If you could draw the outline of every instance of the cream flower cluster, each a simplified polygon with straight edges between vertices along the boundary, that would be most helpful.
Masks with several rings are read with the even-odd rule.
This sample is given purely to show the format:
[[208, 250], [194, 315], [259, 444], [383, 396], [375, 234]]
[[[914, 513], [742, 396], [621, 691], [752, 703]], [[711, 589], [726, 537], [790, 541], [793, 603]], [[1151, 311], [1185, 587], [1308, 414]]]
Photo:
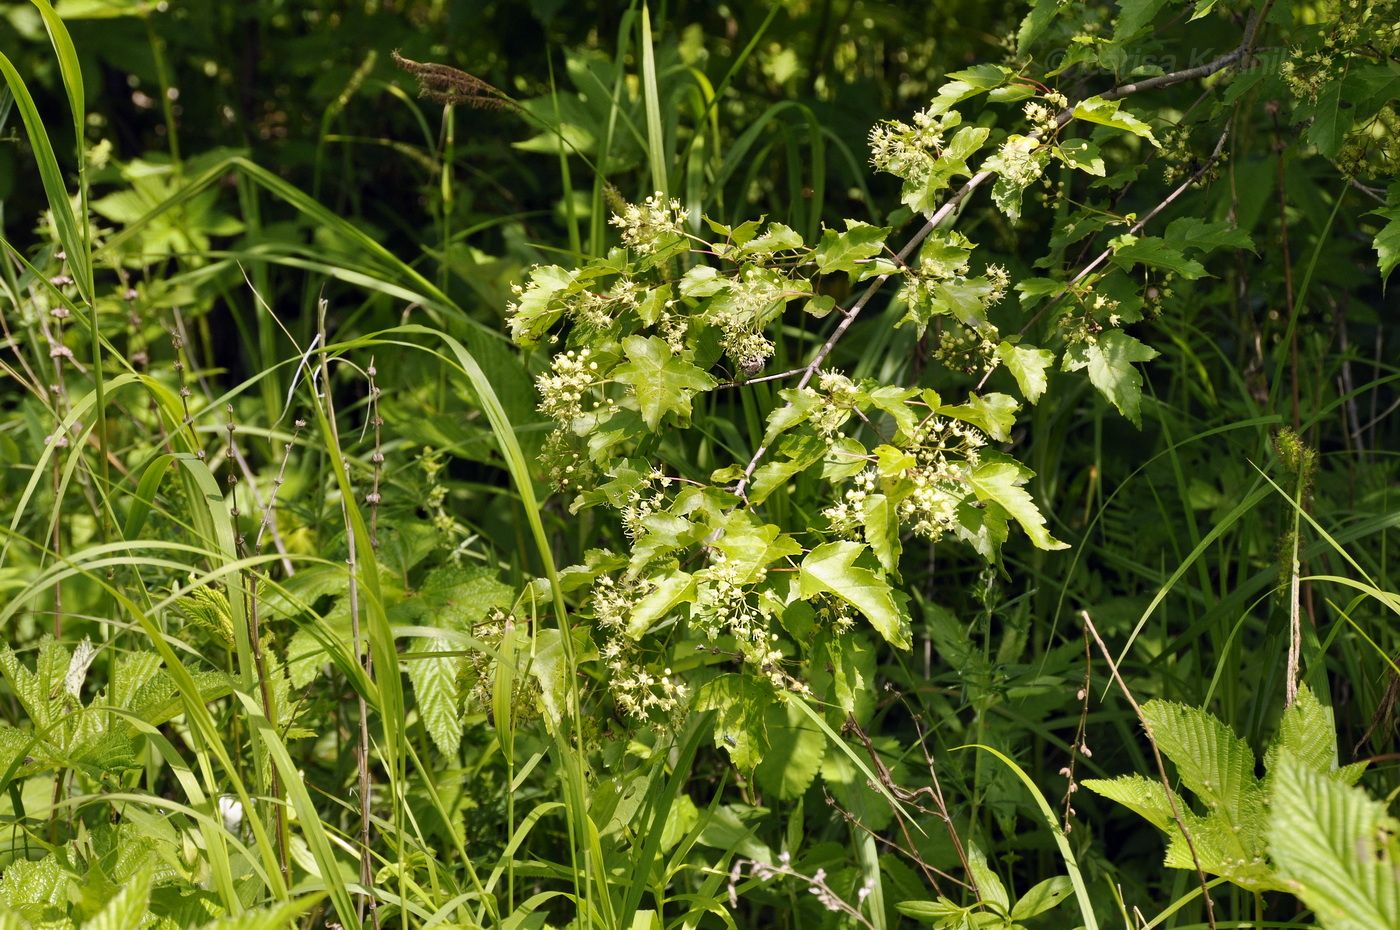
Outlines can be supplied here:
[[678, 199], [667, 200], [661, 191], [647, 197], [641, 204], [626, 204], [620, 213], [612, 216], [611, 223], [620, 229], [622, 241], [629, 248], [641, 254], [652, 254], [665, 245], [671, 237], [683, 235], [683, 227], [688, 215]]
[[914, 114], [912, 124], [897, 120], [886, 120], [878, 123], [870, 130], [869, 141], [872, 165], [878, 170], [897, 175], [917, 187], [927, 183], [944, 148], [944, 134], [961, 122], [961, 116], [955, 110], [935, 115], [927, 109]]

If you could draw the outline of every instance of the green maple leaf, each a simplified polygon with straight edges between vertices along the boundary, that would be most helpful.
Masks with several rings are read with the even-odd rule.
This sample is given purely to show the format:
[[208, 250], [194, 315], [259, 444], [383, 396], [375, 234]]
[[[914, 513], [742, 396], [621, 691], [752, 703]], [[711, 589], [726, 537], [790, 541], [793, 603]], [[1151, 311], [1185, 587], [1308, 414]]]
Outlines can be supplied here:
[[1055, 157], [1072, 167], [1094, 176], [1104, 177], [1106, 173], [1106, 166], [1097, 145], [1085, 139], [1067, 139], [1062, 141], [1052, 150]]
[[1375, 237], [1374, 244], [1383, 287], [1392, 271], [1400, 261], [1400, 183], [1392, 186], [1389, 193], [1387, 206], [1373, 212], [1387, 221]]
[[843, 272], [857, 277], [865, 263], [883, 252], [885, 239], [891, 231], [889, 227], [880, 227], [847, 219], [844, 233], [830, 228], [824, 230], [814, 255], [819, 273]]
[[632, 336], [624, 340], [623, 347], [628, 360], [613, 370], [612, 379], [633, 387], [642, 417], [650, 429], [656, 430], [666, 413], [675, 413], [687, 420], [691, 412], [691, 397], [697, 392], [713, 389], [718, 382], [690, 362], [675, 356], [668, 344], [659, 337]]
[[1026, 399], [1034, 405], [1043, 394], [1047, 385], [1047, 377], [1046, 372], [1054, 362], [1055, 356], [1051, 351], [1028, 345], [1015, 345], [1003, 341], [996, 349], [996, 356], [1013, 376]]
[[1081, 343], [1066, 352], [1063, 364], [1065, 371], [1076, 371], [1087, 368], [1092, 383], [1116, 408], [1136, 426], [1141, 426], [1140, 411], [1142, 377], [1133, 363], [1149, 361], [1158, 354], [1155, 350], [1120, 330], [1112, 330], [1101, 335], [1092, 343]]
[[1144, 139], [1156, 147], [1160, 147], [1147, 124], [1129, 112], [1120, 109], [1120, 101], [1114, 100], [1110, 101], [1096, 96], [1082, 100], [1076, 104], [1073, 113], [1074, 118], [1127, 131]]
[[1054, 538], [1046, 529], [1044, 516], [1040, 512], [1031, 496], [1022, 486], [1034, 474], [1014, 460], [986, 456], [973, 471], [968, 480], [979, 500], [996, 504], [1021, 526], [1034, 545], [1045, 550], [1067, 549], [1067, 544]]
[[934, 165], [925, 183], [915, 187], [906, 184], [902, 192], [902, 202], [914, 210], [924, 213], [932, 212], [938, 207], [938, 194], [948, 187], [956, 176], [972, 176], [973, 172], [966, 161], [979, 150], [990, 134], [990, 128], [973, 126], [960, 129], [949, 141]]
[[1191, 281], [1205, 276], [1206, 271], [1200, 263], [1192, 259], [1187, 259], [1179, 249], [1173, 247], [1161, 238], [1153, 237], [1140, 238], [1125, 236], [1112, 242], [1114, 263], [1127, 270], [1138, 264], [1173, 272]]
[[811, 597], [818, 594], [831, 594], [860, 611], [887, 641], [901, 649], [909, 648], [911, 640], [908, 618], [895, 601], [891, 587], [883, 574], [855, 565], [855, 559], [867, 549], [864, 544], [843, 540], [824, 544], [810, 551], [800, 565], [800, 589], [802, 597]]

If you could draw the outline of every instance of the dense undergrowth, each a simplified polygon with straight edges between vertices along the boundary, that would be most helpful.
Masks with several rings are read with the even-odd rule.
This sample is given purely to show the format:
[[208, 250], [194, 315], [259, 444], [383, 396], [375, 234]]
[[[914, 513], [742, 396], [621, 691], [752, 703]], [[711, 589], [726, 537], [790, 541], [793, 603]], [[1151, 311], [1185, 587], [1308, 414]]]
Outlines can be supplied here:
[[900, 5], [844, 0], [767, 4], [249, 3], [39, 0], [0, 9], [3, 404], [0, 487], [0, 928], [701, 928], [1400, 927], [1400, 826], [1394, 818], [1400, 708], [1395, 286], [1385, 287], [1400, 250], [1400, 8], [1391, 0]]

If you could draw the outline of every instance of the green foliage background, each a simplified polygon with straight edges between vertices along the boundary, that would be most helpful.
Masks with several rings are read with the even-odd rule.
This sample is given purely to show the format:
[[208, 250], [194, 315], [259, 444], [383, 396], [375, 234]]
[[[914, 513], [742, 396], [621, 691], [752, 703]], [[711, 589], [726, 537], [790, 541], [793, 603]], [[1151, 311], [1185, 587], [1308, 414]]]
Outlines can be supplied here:
[[[3, 224], [0, 470], [0, 928], [348, 927], [1400, 927], [1396, 837], [1398, 642], [1395, 263], [1400, 252], [1400, 7], [1389, 0], [1069, 3], [667, 3], [36, 0], [0, 5], [0, 220]], [[915, 495], [920, 469], [951, 468], [931, 499]]]

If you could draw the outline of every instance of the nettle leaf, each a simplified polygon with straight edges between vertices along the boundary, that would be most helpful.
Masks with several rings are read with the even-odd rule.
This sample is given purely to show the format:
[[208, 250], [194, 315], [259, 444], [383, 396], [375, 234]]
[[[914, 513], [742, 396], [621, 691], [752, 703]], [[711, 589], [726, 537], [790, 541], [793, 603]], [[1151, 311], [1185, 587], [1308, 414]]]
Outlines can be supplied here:
[[949, 81], [940, 86], [938, 93], [928, 109], [929, 115], [936, 116], [942, 114], [963, 101], [1006, 84], [1015, 74], [1012, 70], [1003, 66], [992, 64], [980, 64], [971, 68], [947, 74]]
[[713, 733], [715, 746], [726, 750], [737, 768], [746, 772], [754, 771], [769, 750], [765, 711], [776, 699], [775, 693], [766, 680], [740, 674], [725, 674], [706, 682], [699, 690], [696, 701], [697, 711], [714, 710], [716, 714]]
[[668, 343], [659, 337], [630, 336], [622, 344], [628, 360], [612, 370], [612, 378], [633, 388], [641, 414], [648, 427], [655, 432], [665, 414], [674, 413], [687, 421], [691, 412], [691, 398], [694, 393], [713, 389], [717, 383], [711, 376], [686, 360], [676, 357]]
[[436, 625], [447, 625], [459, 629], [462, 622], [481, 619], [491, 607], [509, 608], [515, 592], [512, 587], [501, 582], [491, 569], [479, 566], [461, 566], [454, 564], [442, 564], [429, 571], [419, 586], [391, 608], [391, 617], [397, 621], [414, 621], [425, 618]]
[[142, 869], [121, 886], [120, 890], [94, 915], [82, 925], [84, 930], [139, 930], [147, 914], [153, 875], [149, 869]]
[[1080, 101], [1074, 106], [1073, 117], [1088, 122], [1124, 130], [1146, 140], [1155, 147], [1161, 148], [1147, 124], [1129, 112], [1121, 109], [1119, 100], [1105, 100], [1101, 97], [1095, 96]]
[[1087, 139], [1067, 139], [1059, 142], [1052, 150], [1054, 156], [1071, 167], [1094, 176], [1104, 177], [1106, 173], [1106, 166], [1097, 145]]
[[289, 679], [293, 687], [300, 689], [305, 687], [315, 680], [326, 661], [323, 645], [308, 628], [300, 628], [293, 633], [288, 641], [286, 649], [286, 665]]
[[868, 549], [866, 545], [845, 540], [823, 544], [810, 551], [800, 565], [800, 593], [806, 599], [818, 594], [832, 594], [861, 612], [886, 641], [900, 649], [908, 649], [912, 643], [908, 617], [895, 600], [891, 586], [882, 574], [854, 564], [857, 558]]
[[1311, 689], [1305, 685], [1300, 688], [1294, 702], [1282, 713], [1277, 733], [1265, 755], [1266, 770], [1270, 779], [1281, 754], [1288, 754], [1314, 772], [1335, 777], [1348, 784], [1354, 784], [1365, 771], [1365, 762], [1342, 767], [1338, 767], [1336, 729], [1330, 709], [1323, 706]]
[[1385, 804], [1371, 799], [1362, 789], [1349, 786], [1316, 771], [1291, 753], [1283, 752], [1273, 779], [1272, 819], [1269, 832], [1270, 852], [1280, 876], [1314, 913], [1325, 930], [1367, 930], [1400, 927], [1400, 874], [1395, 866], [1400, 859], [1400, 822], [1388, 815]]
[[996, 348], [996, 357], [1014, 377], [1023, 394], [1030, 403], [1035, 404], [1043, 394], [1048, 384], [1047, 371], [1054, 364], [1055, 356], [1053, 352], [1030, 345], [1013, 344], [1003, 341]]
[[891, 227], [878, 227], [867, 223], [846, 219], [846, 231], [842, 232], [830, 228], [824, 229], [814, 254], [818, 272], [824, 274], [843, 272], [857, 277], [868, 262], [883, 252], [885, 240], [891, 231]]
[[1140, 414], [1142, 377], [1135, 367], [1135, 363], [1149, 361], [1157, 356], [1157, 351], [1120, 330], [1110, 330], [1100, 335], [1092, 342], [1077, 343], [1066, 350], [1061, 367], [1067, 371], [1077, 371], [1087, 368], [1091, 382], [1131, 423], [1141, 427]]
[[463, 705], [459, 677], [463, 658], [458, 655], [442, 655], [451, 652], [456, 648], [448, 639], [441, 637], [422, 637], [411, 642], [410, 651], [418, 655], [405, 662], [415, 698], [415, 705], [427, 731], [440, 751], [448, 757], [456, 757], [463, 731]]
[[1184, 802], [1177, 796], [1169, 797], [1161, 782], [1141, 775], [1126, 775], [1111, 779], [1085, 779], [1080, 782], [1084, 787], [1133, 811], [1161, 830], [1169, 833], [1176, 830], [1172, 807], [1172, 797], [1174, 797], [1178, 812], [1185, 810]]
[[1212, 715], [1196, 708], [1168, 701], [1154, 700], [1143, 705], [1143, 715], [1160, 750], [1175, 763], [1181, 782], [1205, 802], [1208, 808], [1223, 815], [1243, 843], [1250, 846], [1255, 834], [1262, 834], [1265, 798], [1263, 786], [1255, 774], [1256, 759], [1248, 744]]
[[755, 780], [765, 790], [784, 800], [800, 798], [818, 774], [825, 755], [826, 737], [807, 715], [784, 700], [769, 706], [765, 720], [768, 739], [768, 750], [754, 771]]
[[1045, 527], [1045, 519], [1036, 506], [1032, 497], [1022, 486], [1033, 476], [1033, 472], [1013, 460], [986, 455], [968, 478], [978, 500], [999, 506], [1008, 517], [1016, 521], [1037, 548], [1051, 550], [1068, 548], [1068, 544], [1053, 538]]

